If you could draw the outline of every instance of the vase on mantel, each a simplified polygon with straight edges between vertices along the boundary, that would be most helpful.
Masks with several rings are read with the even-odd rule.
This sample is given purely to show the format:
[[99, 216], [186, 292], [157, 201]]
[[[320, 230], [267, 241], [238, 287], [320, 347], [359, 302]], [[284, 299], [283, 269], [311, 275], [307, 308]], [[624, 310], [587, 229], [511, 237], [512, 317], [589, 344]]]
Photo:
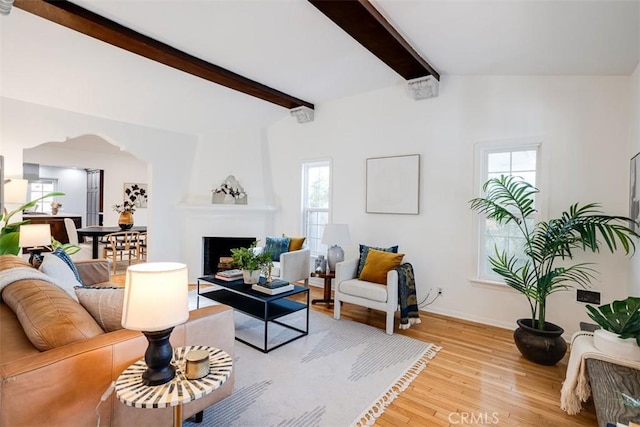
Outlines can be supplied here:
[[125, 231], [130, 229], [133, 227], [134, 223], [133, 213], [130, 211], [124, 211], [119, 214], [118, 223], [119, 227], [123, 230]]

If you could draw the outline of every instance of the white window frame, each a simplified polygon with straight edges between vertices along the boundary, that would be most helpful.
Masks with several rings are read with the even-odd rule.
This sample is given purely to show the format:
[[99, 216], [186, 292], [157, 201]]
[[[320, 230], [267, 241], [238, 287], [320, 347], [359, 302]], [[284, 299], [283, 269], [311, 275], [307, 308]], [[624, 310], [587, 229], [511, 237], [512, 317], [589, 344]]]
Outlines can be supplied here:
[[[536, 196], [536, 207], [537, 211], [536, 220], [541, 217], [544, 211], [546, 187], [543, 172], [543, 154], [541, 137], [527, 137], [514, 139], [477, 142], [474, 148], [474, 162], [475, 166], [474, 183], [474, 198], [483, 196], [482, 187], [488, 179], [488, 155], [494, 153], [536, 150], [536, 187], [541, 191]], [[483, 266], [487, 258], [485, 238], [485, 216], [474, 212], [474, 226], [475, 274], [471, 281], [476, 283], [506, 286], [502, 277], [492, 272], [483, 272]]]
[[[331, 222], [332, 214], [332, 200], [333, 174], [332, 159], [316, 159], [302, 162], [302, 180], [301, 215], [302, 233], [307, 239], [307, 245], [310, 249], [310, 257], [315, 258], [321, 254], [326, 254], [327, 246], [315, 241], [321, 239], [325, 224]], [[311, 167], [325, 166], [329, 168], [329, 175], [328, 204], [327, 208], [312, 208], [308, 207], [308, 172]], [[319, 223], [315, 225], [318, 228], [317, 239], [313, 239], [309, 232], [309, 216], [313, 213], [327, 213], [327, 222], [323, 224]]]
[[[58, 179], [43, 178], [36, 180], [28, 180], [28, 200], [33, 200], [37, 198], [41, 197], [52, 192], [56, 192], [58, 187]], [[45, 199], [40, 201], [30, 210], [32, 211], [44, 213], [51, 212], [51, 208], [45, 210], [45, 206], [50, 206], [50, 203], [55, 199]], [[32, 192], [32, 184], [46, 184], [51, 184], [54, 190], [48, 191]]]

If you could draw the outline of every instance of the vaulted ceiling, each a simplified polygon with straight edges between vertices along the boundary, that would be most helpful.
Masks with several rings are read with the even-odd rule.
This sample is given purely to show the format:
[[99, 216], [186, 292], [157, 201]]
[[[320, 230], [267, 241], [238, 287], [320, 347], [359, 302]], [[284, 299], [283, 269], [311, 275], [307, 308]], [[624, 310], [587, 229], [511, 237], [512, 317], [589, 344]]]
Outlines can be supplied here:
[[[151, 38], [267, 86], [316, 105], [335, 99], [400, 84], [405, 80], [341, 29], [307, 0], [88, 0], [73, 0], [76, 4]], [[638, 1], [593, 0], [581, 1], [544, 1], [370, 0], [373, 5], [419, 55], [444, 77], [456, 75], [630, 75], [638, 64], [640, 11]], [[195, 133], [242, 125], [255, 116], [257, 124], [270, 122], [288, 114], [286, 110], [175, 70], [105, 44], [14, 7], [10, 15], [0, 17], [2, 96], [110, 118], [184, 132]]]

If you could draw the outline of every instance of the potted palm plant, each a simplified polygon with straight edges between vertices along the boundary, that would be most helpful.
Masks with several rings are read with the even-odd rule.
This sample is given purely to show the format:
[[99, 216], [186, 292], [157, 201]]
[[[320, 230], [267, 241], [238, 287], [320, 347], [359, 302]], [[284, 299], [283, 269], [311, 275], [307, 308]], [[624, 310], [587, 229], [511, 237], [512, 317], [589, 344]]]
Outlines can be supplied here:
[[555, 365], [566, 353], [566, 343], [562, 337], [563, 329], [546, 320], [546, 300], [551, 294], [572, 289], [575, 285], [588, 288], [595, 272], [590, 263], [579, 263], [567, 265], [577, 251], [599, 252], [601, 246], [606, 246], [612, 253], [621, 248], [627, 254], [635, 251], [634, 237], [639, 237], [627, 224], [634, 222], [628, 217], [604, 215], [595, 202], [581, 206], [577, 203], [573, 205], [558, 218], [532, 223], [531, 218], [537, 211], [534, 207], [534, 197], [540, 191], [522, 179], [511, 176], [502, 176], [487, 181], [482, 188], [486, 196], [470, 200], [471, 209], [502, 225], [513, 223], [524, 241], [524, 257], [511, 256], [496, 247], [494, 256], [488, 256], [492, 270], [502, 277], [507, 285], [524, 295], [530, 306], [531, 318], [517, 320], [518, 327], [514, 332], [514, 340], [522, 355], [533, 362], [545, 365]]
[[257, 242], [255, 242], [248, 248], [239, 248], [231, 249], [231, 253], [234, 265], [243, 271], [243, 277], [244, 283], [251, 284], [255, 284], [259, 282], [260, 274], [264, 268], [272, 265], [271, 253], [262, 251], [263, 252], [256, 250]]

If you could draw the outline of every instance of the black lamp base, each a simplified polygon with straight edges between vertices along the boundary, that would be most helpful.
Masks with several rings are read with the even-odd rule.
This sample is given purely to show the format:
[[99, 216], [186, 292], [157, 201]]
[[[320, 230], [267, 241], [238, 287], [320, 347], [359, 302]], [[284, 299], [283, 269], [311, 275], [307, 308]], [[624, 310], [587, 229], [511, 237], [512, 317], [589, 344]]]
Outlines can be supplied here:
[[169, 340], [173, 327], [161, 331], [143, 332], [149, 343], [149, 345], [145, 353], [145, 361], [147, 365], [147, 370], [143, 373], [142, 378], [143, 385], [151, 386], [165, 384], [175, 377], [175, 367], [170, 363], [173, 355], [173, 350]]
[[42, 263], [44, 256], [41, 254], [44, 249], [45, 248], [32, 248], [28, 249], [29, 253], [31, 254], [28, 261], [33, 267], [38, 268]]

